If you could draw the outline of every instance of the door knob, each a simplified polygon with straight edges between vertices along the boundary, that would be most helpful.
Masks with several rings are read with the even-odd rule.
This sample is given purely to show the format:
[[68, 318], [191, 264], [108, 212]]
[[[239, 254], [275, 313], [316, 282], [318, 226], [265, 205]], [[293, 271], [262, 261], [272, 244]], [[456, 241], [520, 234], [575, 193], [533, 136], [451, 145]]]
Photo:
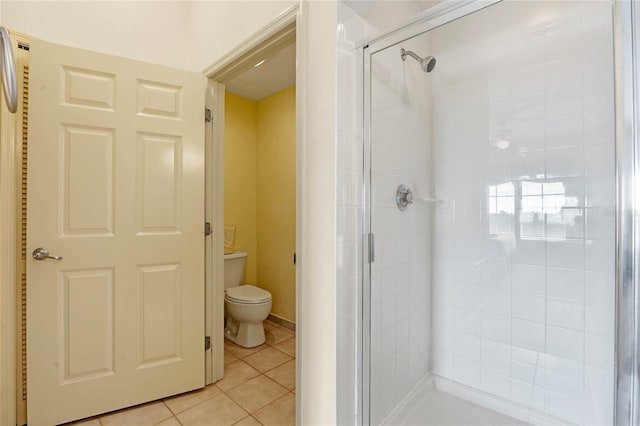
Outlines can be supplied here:
[[51, 256], [48, 249], [40, 247], [35, 249], [32, 253], [32, 257], [37, 260], [51, 259], [54, 260], [61, 260], [64, 258], [60, 256]]

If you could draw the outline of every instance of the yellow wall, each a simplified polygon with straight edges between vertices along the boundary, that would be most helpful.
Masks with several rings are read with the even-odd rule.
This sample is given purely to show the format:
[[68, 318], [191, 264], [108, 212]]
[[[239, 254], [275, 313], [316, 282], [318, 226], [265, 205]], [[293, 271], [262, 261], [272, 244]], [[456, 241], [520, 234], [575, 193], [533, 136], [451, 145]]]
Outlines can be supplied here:
[[257, 145], [257, 103], [228, 92], [225, 95], [224, 178], [224, 220], [225, 226], [236, 226], [235, 245], [235, 250], [244, 250], [248, 252], [244, 283], [257, 283], [257, 240], [256, 219]]
[[291, 87], [257, 102], [252, 101], [227, 92], [225, 99], [225, 137], [224, 150], [225, 226], [236, 226], [235, 250], [247, 250], [248, 256], [244, 282], [257, 285], [270, 291], [273, 297], [272, 314], [295, 322], [295, 267], [292, 262], [295, 249], [295, 236], [296, 140], [295, 87]]
[[295, 87], [291, 87], [268, 97], [258, 102], [257, 208], [258, 254], [257, 264], [259, 285], [272, 293], [273, 299], [272, 314], [295, 322], [295, 267], [293, 263], [296, 235], [296, 132]]

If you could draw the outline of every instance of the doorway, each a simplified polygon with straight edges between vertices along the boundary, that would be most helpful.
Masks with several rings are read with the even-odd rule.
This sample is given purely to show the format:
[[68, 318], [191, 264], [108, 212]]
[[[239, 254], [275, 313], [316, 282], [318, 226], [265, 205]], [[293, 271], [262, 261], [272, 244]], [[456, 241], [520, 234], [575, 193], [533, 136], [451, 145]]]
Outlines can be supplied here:
[[[256, 420], [268, 423], [271, 415], [277, 423], [295, 423], [296, 413], [296, 284], [295, 258], [296, 248], [296, 187], [298, 166], [296, 162], [297, 129], [296, 102], [296, 14], [292, 13], [245, 43], [205, 73], [209, 78], [206, 105], [211, 112], [211, 120], [206, 127], [207, 153], [206, 219], [211, 223], [213, 234], [226, 237], [208, 240], [207, 273], [207, 335], [211, 335], [212, 351], [207, 358], [207, 383], [214, 383]], [[244, 274], [241, 284], [250, 284], [266, 290], [273, 296], [271, 312], [264, 324], [266, 342], [254, 348], [244, 348], [224, 339], [225, 317], [224, 253], [235, 251], [247, 252]]]

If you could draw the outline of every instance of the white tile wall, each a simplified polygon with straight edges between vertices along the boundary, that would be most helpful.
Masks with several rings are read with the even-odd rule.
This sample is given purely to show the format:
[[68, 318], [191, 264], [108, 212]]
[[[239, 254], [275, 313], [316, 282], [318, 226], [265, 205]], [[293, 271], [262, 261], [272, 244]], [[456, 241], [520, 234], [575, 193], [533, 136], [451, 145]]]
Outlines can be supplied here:
[[[610, 424], [613, 393], [614, 274], [613, 241], [615, 233], [613, 96], [611, 6], [597, 2], [505, 2], [432, 31], [429, 42], [438, 63], [433, 80], [435, 190], [447, 208], [435, 213], [436, 221], [447, 225], [434, 228], [434, 271], [455, 268], [455, 274], [434, 273], [434, 299], [445, 306], [434, 307], [434, 373], [575, 423]], [[608, 67], [598, 66], [599, 74], [587, 69], [595, 47]], [[499, 141], [509, 141], [506, 149], [499, 149]], [[595, 381], [606, 389], [592, 390]], [[469, 264], [483, 271], [480, 275]], [[473, 187], [466, 183], [473, 178]]]

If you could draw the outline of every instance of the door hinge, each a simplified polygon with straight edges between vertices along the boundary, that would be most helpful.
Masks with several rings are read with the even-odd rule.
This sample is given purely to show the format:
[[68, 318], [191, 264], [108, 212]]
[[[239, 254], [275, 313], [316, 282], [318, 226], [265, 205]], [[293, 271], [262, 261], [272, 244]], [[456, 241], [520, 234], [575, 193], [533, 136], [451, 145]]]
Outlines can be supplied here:
[[208, 122], [212, 122], [212, 113], [211, 109], [207, 108], [205, 108], [205, 113], [204, 118], [205, 116], [205, 122], [210, 123]]
[[368, 255], [369, 263], [373, 263], [375, 259], [375, 243], [374, 234], [372, 233], [368, 233], [367, 236]]
[[210, 336], [205, 336], [205, 350], [209, 350], [211, 347], [211, 340]]
[[205, 222], [205, 236], [208, 236], [212, 234], [211, 224], [209, 222]]

